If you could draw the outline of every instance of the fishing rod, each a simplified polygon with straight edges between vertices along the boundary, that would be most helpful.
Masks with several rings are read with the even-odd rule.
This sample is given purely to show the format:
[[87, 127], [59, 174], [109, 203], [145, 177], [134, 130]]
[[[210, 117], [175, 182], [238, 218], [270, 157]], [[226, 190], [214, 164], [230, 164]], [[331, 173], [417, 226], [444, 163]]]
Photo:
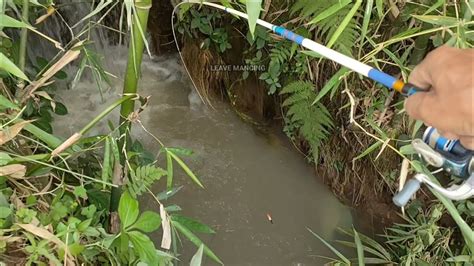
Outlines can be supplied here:
[[[424, 183], [442, 194], [449, 199], [458, 200], [466, 199], [474, 196], [474, 151], [464, 148], [459, 140], [452, 140], [442, 137], [436, 129], [432, 127], [428, 127], [425, 131], [422, 139], [414, 139], [411, 144], [415, 150], [426, 163], [436, 167], [441, 168], [450, 174], [457, 176], [464, 180], [461, 185], [453, 185], [447, 189], [442, 187], [431, 181], [429, 177], [424, 174], [418, 174], [407, 182], [403, 188], [398, 194], [394, 196], [393, 201], [396, 205], [401, 207], [405, 205], [420, 188], [421, 184]], [[281, 26], [278, 26], [263, 20], [257, 19], [256, 23], [261, 26], [270, 30], [280, 36], [341, 65], [349, 69], [400, 93], [406, 97], [408, 97], [416, 93], [425, 91], [409, 83], [406, 83], [392, 76], [359, 61], [338, 52], [295, 33]], [[175, 11], [183, 4], [197, 4], [211, 7], [222, 10], [228, 13], [248, 20], [248, 14], [215, 3], [196, 0], [186, 0], [176, 5], [173, 11], [172, 22], [174, 26]], [[173, 26], [173, 34], [176, 40], [176, 38]]]

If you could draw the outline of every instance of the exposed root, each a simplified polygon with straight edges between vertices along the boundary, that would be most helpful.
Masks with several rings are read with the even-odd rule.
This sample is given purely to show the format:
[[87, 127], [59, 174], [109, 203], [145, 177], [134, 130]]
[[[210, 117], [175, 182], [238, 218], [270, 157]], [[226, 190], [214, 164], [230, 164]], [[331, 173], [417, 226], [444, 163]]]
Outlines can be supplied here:
[[228, 73], [224, 71], [211, 71], [213, 65], [224, 65], [224, 62], [218, 54], [213, 53], [209, 50], [200, 48], [197, 42], [188, 39], [185, 46], [182, 50], [182, 56], [191, 77], [202, 100], [212, 107], [211, 100], [218, 93], [222, 94], [222, 90], [216, 90], [213, 88], [221, 88], [224, 80], [228, 79]]

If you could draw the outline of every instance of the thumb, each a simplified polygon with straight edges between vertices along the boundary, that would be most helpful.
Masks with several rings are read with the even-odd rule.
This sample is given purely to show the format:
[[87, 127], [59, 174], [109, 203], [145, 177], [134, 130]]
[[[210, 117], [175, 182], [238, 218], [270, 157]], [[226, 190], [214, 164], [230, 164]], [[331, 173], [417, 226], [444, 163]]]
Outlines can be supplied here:
[[433, 90], [428, 92], [419, 92], [409, 97], [405, 102], [405, 108], [407, 113], [414, 119], [421, 120], [427, 124], [432, 125], [436, 118], [438, 111], [436, 111], [438, 108], [436, 93]]

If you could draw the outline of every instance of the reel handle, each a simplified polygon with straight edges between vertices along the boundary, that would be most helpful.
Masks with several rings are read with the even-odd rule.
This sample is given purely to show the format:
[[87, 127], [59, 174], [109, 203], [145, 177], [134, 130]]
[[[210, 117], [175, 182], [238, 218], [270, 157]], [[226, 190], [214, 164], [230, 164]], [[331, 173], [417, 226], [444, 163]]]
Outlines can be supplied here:
[[418, 179], [415, 178], [411, 178], [405, 185], [402, 190], [395, 195], [392, 200], [395, 205], [399, 207], [404, 207], [416, 192], [420, 189], [421, 183]]

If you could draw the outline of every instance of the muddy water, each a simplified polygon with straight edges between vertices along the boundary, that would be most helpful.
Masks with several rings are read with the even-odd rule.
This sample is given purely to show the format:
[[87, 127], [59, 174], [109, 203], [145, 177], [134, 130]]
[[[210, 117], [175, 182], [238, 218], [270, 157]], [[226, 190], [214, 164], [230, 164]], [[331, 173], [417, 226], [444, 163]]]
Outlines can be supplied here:
[[[300, 156], [284, 142], [270, 141], [265, 135], [257, 134], [251, 126], [241, 121], [235, 113], [225, 104], [214, 103], [214, 111], [201, 104], [198, 96], [194, 93], [176, 55], [166, 58], [146, 59], [143, 66], [143, 75], [140, 85], [141, 95], [151, 95], [150, 105], [139, 118], [144, 127], [168, 146], [191, 148], [196, 154], [186, 161], [202, 180], [206, 189], [201, 189], [192, 183], [178, 170], [175, 181], [185, 187], [169, 202], [178, 204], [183, 210], [183, 214], [197, 219], [213, 227], [217, 231], [215, 235], [201, 237], [227, 265], [320, 265], [324, 262], [317, 255], [332, 255], [325, 246], [309, 233], [307, 227], [328, 239], [335, 239], [335, 228], [340, 227], [350, 227], [352, 223], [350, 211], [340, 204]], [[94, 82], [82, 82], [75, 89], [59, 92], [74, 119], [58, 120], [55, 125], [55, 130], [66, 136], [85, 124], [112, 101], [101, 101]], [[118, 76], [112, 89], [103, 92], [104, 98], [117, 99], [122, 85], [121, 70], [125, 68], [125, 50], [111, 47], [107, 62], [109, 70]], [[139, 125], [134, 124], [134, 134], [152, 153], [157, 153], [159, 145]], [[183, 240], [184, 247], [180, 258], [186, 266], [196, 248]], [[152, 200], [144, 199], [141, 203], [142, 209], [159, 209]], [[106, 132], [106, 124], [103, 123], [91, 133]], [[157, 192], [164, 189], [161, 182], [153, 189]], [[158, 247], [161, 240], [159, 235], [154, 235]], [[273, 225], [266, 217], [267, 213], [273, 217]], [[117, 112], [108, 118], [117, 121]], [[208, 259], [205, 265], [212, 264]]]

